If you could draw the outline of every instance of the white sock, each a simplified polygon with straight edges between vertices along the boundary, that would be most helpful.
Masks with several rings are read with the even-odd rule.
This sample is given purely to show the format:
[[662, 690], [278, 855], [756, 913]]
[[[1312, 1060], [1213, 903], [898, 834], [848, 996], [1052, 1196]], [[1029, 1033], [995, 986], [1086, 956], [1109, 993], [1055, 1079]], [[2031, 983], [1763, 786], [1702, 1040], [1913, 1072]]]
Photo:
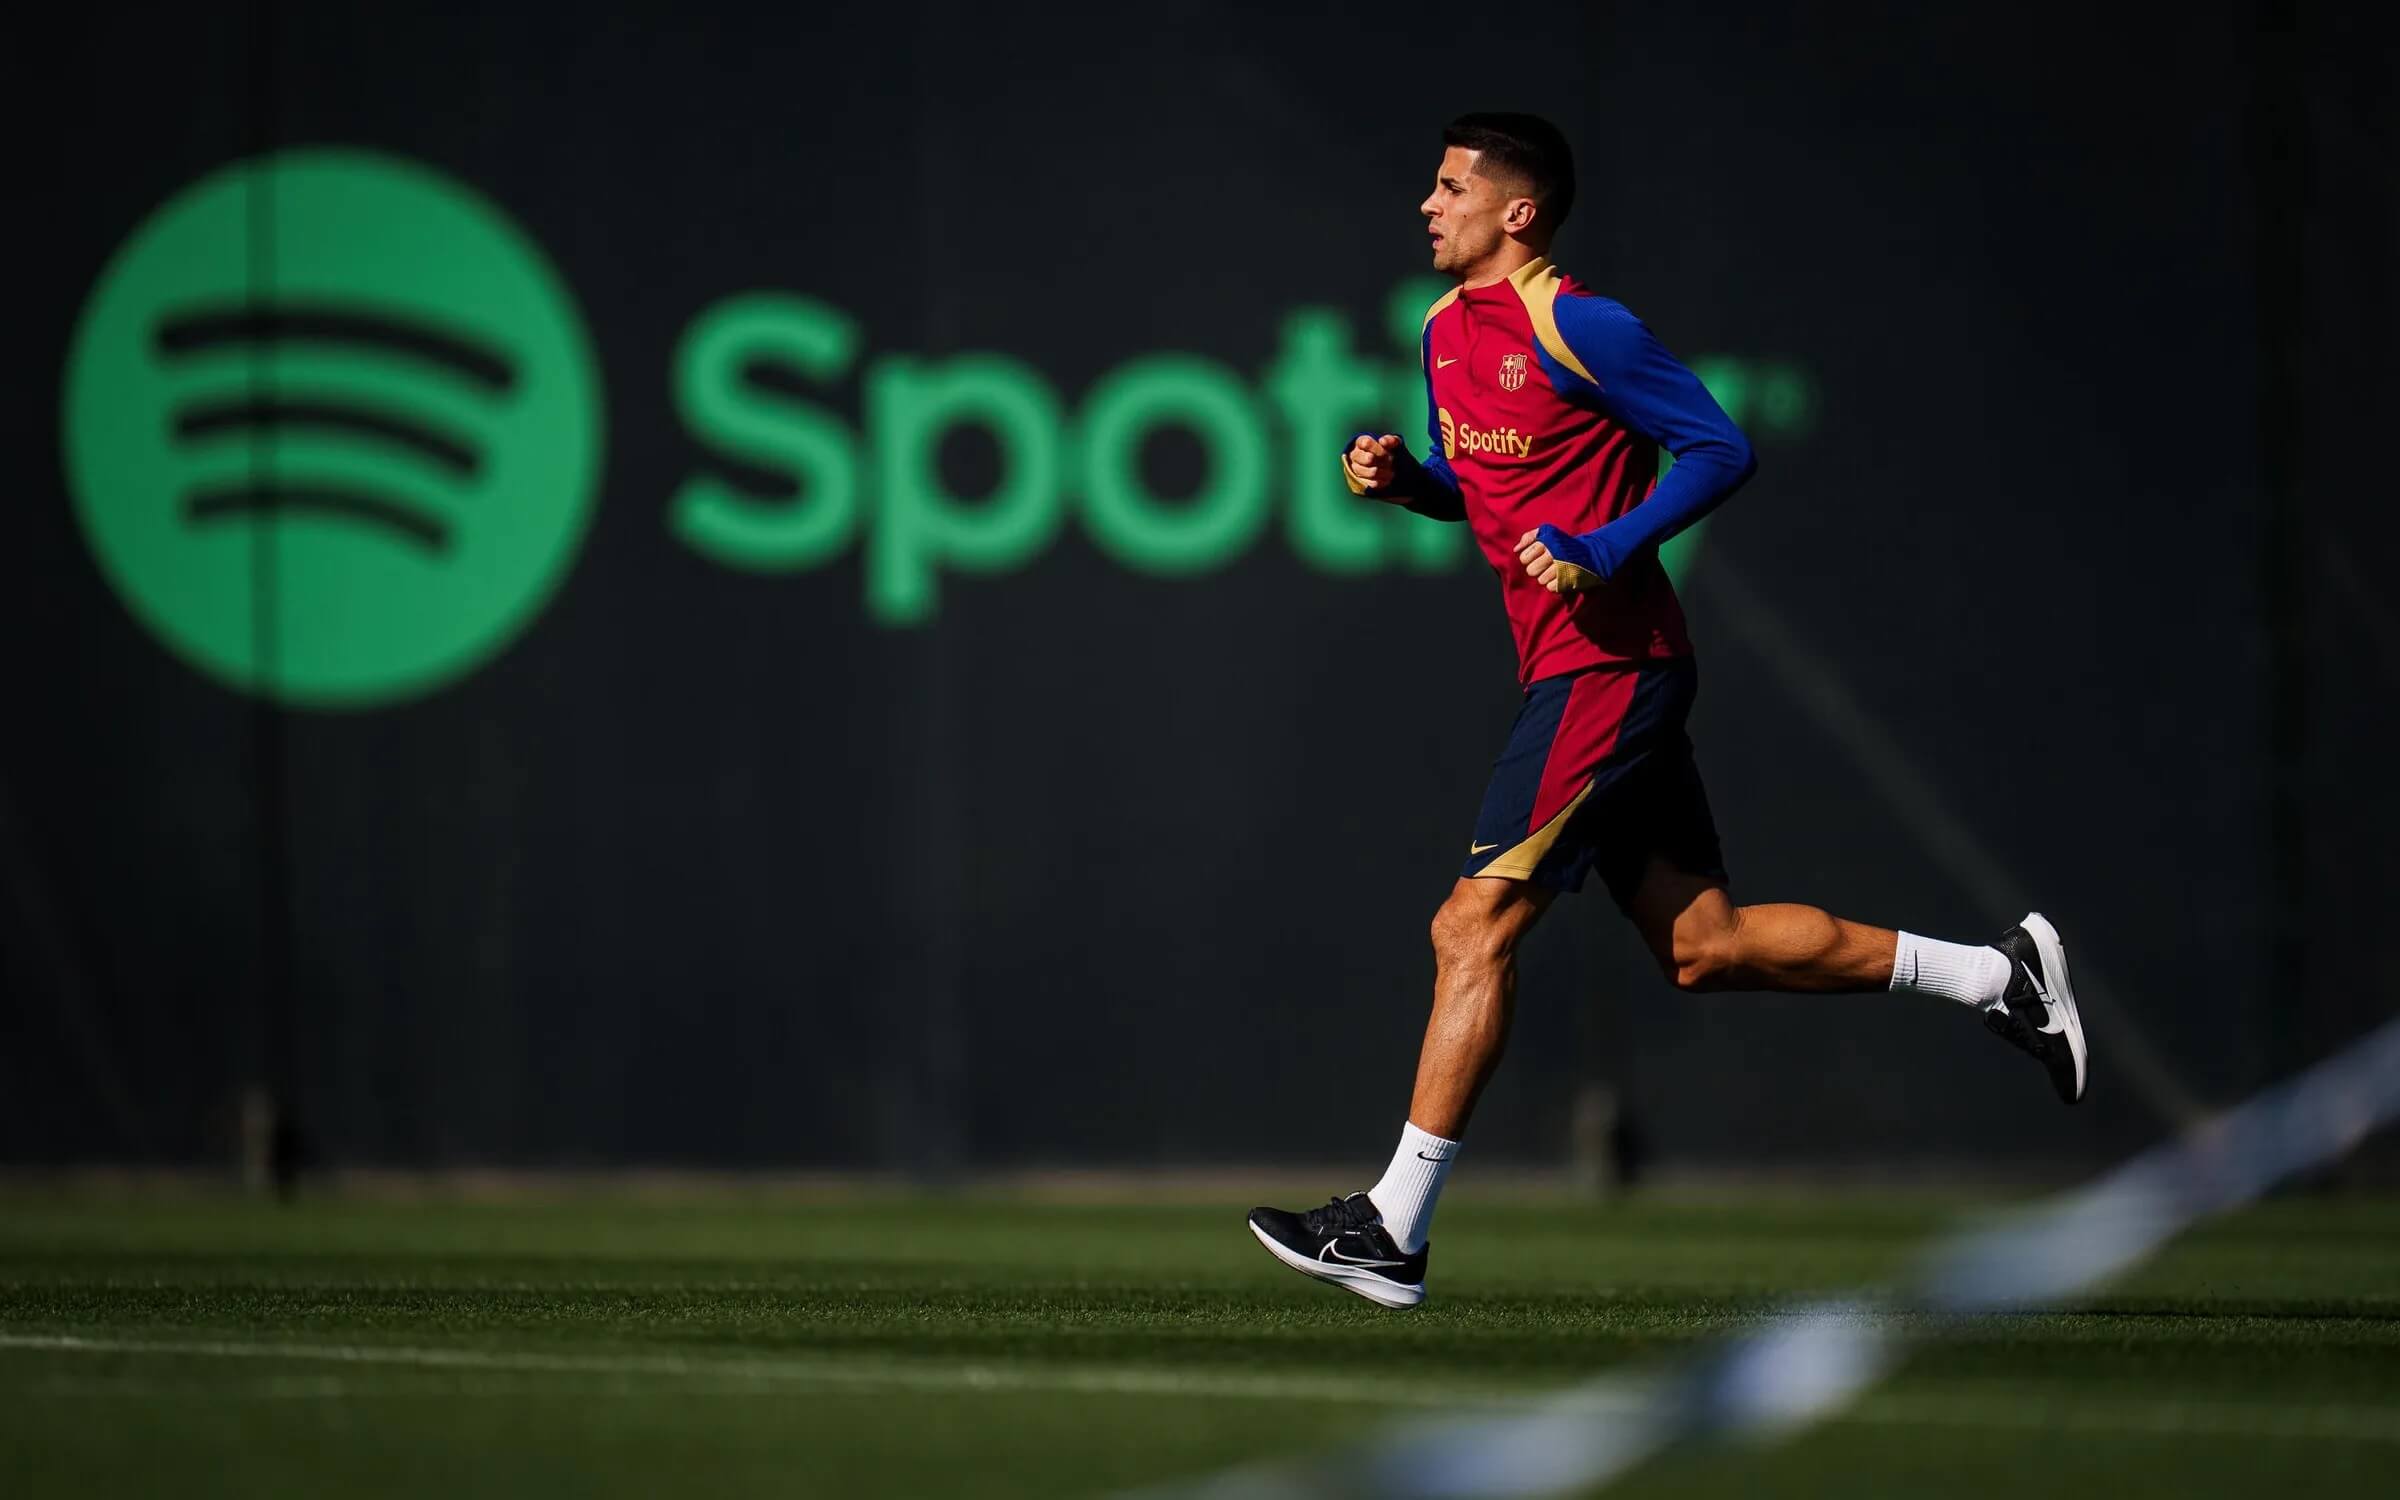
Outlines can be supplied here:
[[1900, 931], [1890, 991], [1907, 991], [1959, 1001], [1980, 1010], [1999, 1002], [2012, 975], [2008, 958], [1993, 946], [1949, 943]]
[[1413, 1254], [1426, 1243], [1430, 1221], [1450, 1166], [1461, 1143], [1432, 1135], [1410, 1123], [1405, 1126], [1393, 1160], [1369, 1195], [1390, 1235], [1404, 1253]]

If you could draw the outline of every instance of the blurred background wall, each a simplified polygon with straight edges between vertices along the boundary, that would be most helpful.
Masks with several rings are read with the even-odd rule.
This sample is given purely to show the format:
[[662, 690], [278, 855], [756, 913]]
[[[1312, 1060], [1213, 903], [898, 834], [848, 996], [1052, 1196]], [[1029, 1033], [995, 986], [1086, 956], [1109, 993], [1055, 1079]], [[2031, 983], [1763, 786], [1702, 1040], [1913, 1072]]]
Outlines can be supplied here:
[[[0, 751], [0, 1162], [210, 1164], [231, 1159], [244, 1092], [263, 1091], [329, 1165], [961, 1167], [1375, 1159], [1402, 1114], [1432, 970], [1423, 926], [1451, 880], [1517, 690], [1492, 578], [1453, 532], [1348, 500], [1331, 455], [1361, 425], [1425, 433], [1413, 338], [1430, 284], [1416, 214], [1452, 113], [1518, 107], [1555, 117], [1578, 146], [1583, 196], [1555, 254], [1699, 367], [1760, 447], [1761, 474], [1677, 559], [1705, 674], [1695, 733], [1740, 896], [1808, 900], [1890, 926], [1982, 938], [2039, 903], [2091, 973], [2096, 1087], [2071, 1115], [1964, 1017], [1931, 1002], [1674, 995], [1595, 888], [1554, 913], [1530, 954], [1513, 1052], [1472, 1133], [1481, 1159], [1550, 1163], [1603, 1088], [1673, 1165], [2090, 1163], [2289, 1069], [2389, 1012], [2400, 668], [2389, 457], [2398, 307], [2391, 23], [2337, 7], [1560, 7], [1534, 14], [1157, 4], [1123, 26], [1070, 25], [936, 0], [857, 14], [632, 7], [82, 6], [18, 83], [35, 110], [7, 359], [14, 720]], [[328, 529], [410, 549], [352, 512], [196, 510], [173, 465], [287, 482], [316, 442], [451, 507], [461, 540], [410, 556], [423, 587], [392, 597]], [[489, 386], [492, 451], [470, 459], [291, 408], [341, 339], [439, 384]], [[550, 575], [451, 657], [346, 689], [308, 664], [361, 634], [425, 631], [492, 567], [478, 528], [549, 527]], [[439, 250], [439, 214], [343, 202], [355, 183], [409, 183], [516, 246], [504, 269], [553, 287], [552, 345], [517, 348], [508, 276]], [[513, 413], [556, 397], [569, 435], [519, 440]], [[159, 405], [216, 370], [215, 416]], [[311, 281], [382, 257], [374, 288]]]

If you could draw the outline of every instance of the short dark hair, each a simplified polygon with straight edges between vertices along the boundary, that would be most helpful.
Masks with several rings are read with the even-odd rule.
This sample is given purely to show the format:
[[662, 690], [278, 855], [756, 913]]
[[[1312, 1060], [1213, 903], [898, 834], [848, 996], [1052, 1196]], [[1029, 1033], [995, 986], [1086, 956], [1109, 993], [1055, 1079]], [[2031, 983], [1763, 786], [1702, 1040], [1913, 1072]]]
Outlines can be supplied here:
[[1442, 144], [1479, 152], [1478, 172], [1488, 177], [1513, 176], [1522, 181], [1552, 230], [1564, 223], [1572, 207], [1576, 190], [1572, 153], [1564, 134], [1547, 120], [1527, 113], [1484, 112], [1465, 114], [1451, 121], [1443, 131]]

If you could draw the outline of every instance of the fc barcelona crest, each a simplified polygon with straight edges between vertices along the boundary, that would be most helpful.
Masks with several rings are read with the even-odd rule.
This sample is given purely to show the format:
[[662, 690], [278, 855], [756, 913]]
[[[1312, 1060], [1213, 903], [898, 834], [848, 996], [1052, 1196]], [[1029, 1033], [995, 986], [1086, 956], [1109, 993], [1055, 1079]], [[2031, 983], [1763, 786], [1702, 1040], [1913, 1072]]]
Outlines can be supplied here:
[[1522, 352], [1503, 355], [1499, 371], [1499, 384], [1504, 390], [1515, 391], [1522, 387], [1526, 379], [1528, 356]]

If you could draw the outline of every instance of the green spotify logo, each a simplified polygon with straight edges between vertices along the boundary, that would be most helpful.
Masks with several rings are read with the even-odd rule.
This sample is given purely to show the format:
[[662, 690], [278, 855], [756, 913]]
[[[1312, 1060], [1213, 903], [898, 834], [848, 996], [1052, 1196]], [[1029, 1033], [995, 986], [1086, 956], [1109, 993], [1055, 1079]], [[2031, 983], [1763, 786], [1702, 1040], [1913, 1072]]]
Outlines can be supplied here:
[[417, 696], [473, 670], [527, 626], [568, 571], [588, 519], [602, 455], [601, 385], [575, 303], [541, 251], [494, 206], [456, 182], [397, 158], [351, 150], [302, 150], [236, 163], [184, 190], [144, 222], [104, 271], [80, 319], [65, 378], [63, 450], [78, 515], [104, 571], [133, 612], [180, 655], [230, 686], [310, 707], [367, 707]]
[[[428, 168], [369, 151], [315, 149], [233, 163], [180, 193], [140, 225], [102, 273], [81, 316], [64, 376], [64, 461], [78, 515], [104, 573], [137, 617], [184, 660], [234, 688], [310, 708], [369, 708], [409, 701], [475, 670], [529, 625], [572, 567], [599, 482], [604, 425], [601, 383], [575, 302], [542, 253], [493, 203]], [[1281, 318], [1277, 345], [1253, 371], [1186, 351], [1135, 352], [1076, 395], [1005, 351], [880, 351], [853, 313], [794, 291], [740, 290], [698, 308], [671, 352], [661, 421], [678, 422], [694, 451], [690, 472], [650, 503], [673, 541], [714, 565], [756, 576], [818, 572], [852, 556], [866, 618], [899, 629], [934, 624], [954, 579], [1019, 571], [1070, 534], [1118, 568], [1168, 581], [1205, 577], [1273, 538], [1303, 567], [1332, 577], [1444, 573], [1480, 560], [1465, 532], [1352, 497], [1337, 475], [1337, 451], [1362, 427], [1424, 437], [1423, 311], [1447, 283], [1417, 276], [1390, 288], [1376, 333], [1361, 339], [1340, 307], [1303, 304]], [[1692, 365], [1731, 416], [1785, 436], [1806, 434], [1815, 400], [1806, 372], [1778, 360], [1718, 355]], [[988, 436], [997, 476], [973, 494], [953, 491], [941, 455], [960, 431]], [[1173, 429], [1201, 451], [1197, 483], [1154, 482], [1148, 446]], [[1661, 554], [1679, 576], [1701, 538], [1696, 526]]]

